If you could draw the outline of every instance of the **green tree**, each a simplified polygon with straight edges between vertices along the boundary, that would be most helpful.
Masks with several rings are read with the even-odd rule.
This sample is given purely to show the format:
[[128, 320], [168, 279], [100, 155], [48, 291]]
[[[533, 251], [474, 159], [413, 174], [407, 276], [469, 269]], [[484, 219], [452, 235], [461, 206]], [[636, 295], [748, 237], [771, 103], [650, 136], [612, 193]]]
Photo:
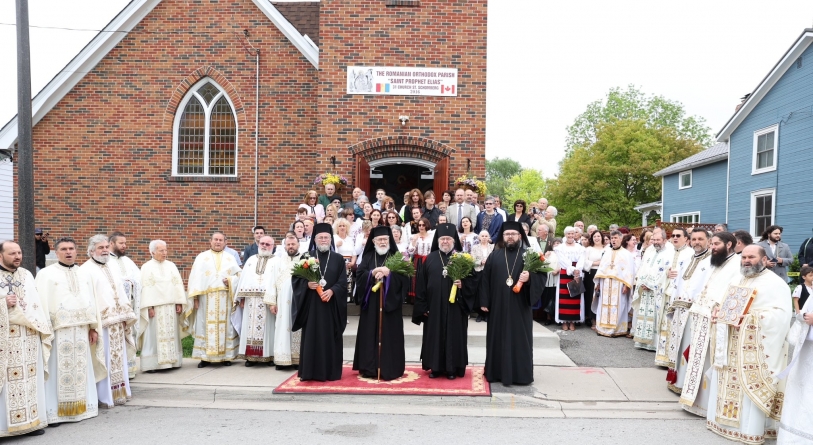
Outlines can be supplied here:
[[[546, 193], [546, 182], [541, 171], [534, 169], [523, 169], [520, 173], [511, 177], [506, 188], [504, 197], [502, 199], [505, 208], [513, 210], [513, 203], [519, 199], [525, 200], [530, 208], [530, 203], [535, 202]], [[508, 211], [508, 213], [513, 213], [513, 211]]]
[[604, 228], [611, 224], [638, 226], [640, 222], [640, 215], [633, 207], [642, 203], [657, 201], [661, 195], [661, 179], [653, 176], [655, 172], [702, 150], [703, 146], [695, 140], [685, 137], [676, 129], [665, 127], [653, 127], [643, 120], [617, 120], [599, 125], [594, 144], [574, 146], [570, 155], [561, 162], [558, 178], [548, 182], [548, 199], [559, 210], [558, 225], [568, 224], [580, 219]]
[[620, 120], [640, 120], [646, 123], [646, 127], [657, 128], [672, 128], [678, 138], [695, 140], [703, 146], [709, 146], [711, 142], [710, 130], [702, 117], [687, 116], [681, 103], [667, 99], [662, 96], [648, 96], [633, 85], [629, 85], [625, 91], [617, 87], [611, 89], [604, 100], [598, 100], [588, 104], [587, 109], [575, 119], [574, 123], [567, 127], [566, 150], [566, 157], [570, 157], [576, 147], [583, 147], [596, 143], [598, 129], [604, 124], [610, 123]]
[[486, 185], [489, 194], [499, 196], [504, 199], [507, 185], [511, 178], [521, 172], [522, 168], [520, 163], [509, 158], [501, 158], [497, 157], [492, 160], [486, 160]]

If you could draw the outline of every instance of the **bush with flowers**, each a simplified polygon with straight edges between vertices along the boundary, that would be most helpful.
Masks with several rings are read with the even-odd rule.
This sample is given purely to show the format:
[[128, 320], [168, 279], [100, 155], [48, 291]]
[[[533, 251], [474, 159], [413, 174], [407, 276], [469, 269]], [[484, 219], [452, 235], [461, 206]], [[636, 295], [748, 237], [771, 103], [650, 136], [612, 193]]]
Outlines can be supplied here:
[[487, 195], [487, 188], [485, 182], [479, 180], [474, 177], [469, 177], [468, 174], [460, 177], [454, 182], [455, 188], [469, 189], [477, 193], [482, 196]]
[[349, 185], [348, 184], [348, 180], [343, 176], [331, 173], [324, 173], [319, 175], [314, 179], [313, 184], [314, 186], [319, 185], [334, 184], [337, 188]]

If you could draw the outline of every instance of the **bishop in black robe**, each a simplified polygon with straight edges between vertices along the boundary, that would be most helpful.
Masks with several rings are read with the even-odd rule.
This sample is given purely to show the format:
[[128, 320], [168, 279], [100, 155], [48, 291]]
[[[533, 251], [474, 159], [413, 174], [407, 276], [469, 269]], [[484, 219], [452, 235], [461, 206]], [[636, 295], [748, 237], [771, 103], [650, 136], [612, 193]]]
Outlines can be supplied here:
[[[343, 360], [343, 334], [347, 321], [347, 286], [346, 267], [343, 257], [330, 249], [332, 245], [332, 227], [328, 224], [319, 223], [315, 226], [308, 254], [319, 261], [318, 268], [325, 283], [323, 287], [324, 293], [320, 296], [315, 289], [311, 289], [308, 281], [297, 277], [292, 277], [294, 308], [292, 331], [302, 329], [298, 377], [302, 380], [332, 381], [341, 379]], [[327, 251], [321, 251], [326, 245]]]
[[[488, 382], [501, 382], [505, 385], [527, 385], [533, 382], [533, 307], [540, 299], [545, 286], [546, 274], [542, 274], [523, 272], [524, 262], [522, 256], [528, 247], [524, 231], [518, 222], [505, 222], [502, 228], [497, 246], [488, 259], [480, 276], [479, 291], [479, 303], [483, 311], [489, 313], [487, 329], [485, 375]], [[512, 288], [519, 281], [523, 281], [523, 286], [519, 293], [514, 293]]]
[[[401, 255], [389, 227], [379, 226], [372, 230], [362, 255], [362, 259], [357, 269], [357, 294], [361, 300], [361, 306], [353, 366], [363, 377], [378, 378], [379, 365], [381, 380], [393, 380], [403, 376], [405, 369], [405, 359], [402, 305], [410, 286], [410, 277], [390, 271], [383, 267], [387, 257], [391, 255]], [[382, 284], [378, 292], [373, 292], [372, 288], [378, 281], [376, 275], [382, 275]], [[383, 312], [379, 309], [383, 298]], [[381, 341], [379, 346], [379, 332]]]
[[[424, 323], [421, 356], [423, 370], [430, 370], [430, 379], [444, 374], [450, 379], [464, 376], [468, 362], [467, 347], [467, 331], [469, 315], [472, 311], [475, 297], [475, 280], [471, 276], [462, 280], [462, 289], [458, 290], [455, 303], [450, 303], [449, 299], [453, 283], [451, 278], [443, 275], [444, 266], [448, 264], [453, 248], [459, 252], [463, 252], [453, 224], [440, 224], [436, 229], [431, 250], [417, 275], [416, 290], [416, 299], [413, 311], [413, 323], [418, 324]], [[447, 241], [448, 253], [440, 249], [443, 237], [451, 237], [454, 241]]]

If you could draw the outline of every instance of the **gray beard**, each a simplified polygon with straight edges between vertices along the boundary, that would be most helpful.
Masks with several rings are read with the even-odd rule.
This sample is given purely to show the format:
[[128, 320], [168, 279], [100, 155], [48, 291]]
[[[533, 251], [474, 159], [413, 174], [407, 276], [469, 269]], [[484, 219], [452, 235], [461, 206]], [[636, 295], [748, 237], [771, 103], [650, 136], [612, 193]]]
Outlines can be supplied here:
[[660, 246], [653, 244], [653, 248], [654, 247], [656, 252], [660, 252], [663, 248], [662, 244], [661, 246]]
[[443, 252], [444, 254], [448, 254], [453, 250], [452, 247], [445, 248], [441, 246], [439, 246], [439, 250]]
[[99, 255], [101, 256], [92, 255], [92, 258], [96, 261], [100, 263], [105, 264], [108, 262], [109, 256], [107, 255]]
[[258, 252], [258, 256], [263, 257], [271, 257], [273, 254], [271, 250], [259, 250]]
[[386, 255], [389, 251], [389, 245], [385, 246], [387, 247], [380, 247], [376, 246], [375, 249], [375, 250], [378, 255]]
[[752, 278], [761, 273], [763, 269], [762, 270], [761, 264], [756, 264], [752, 266], [741, 266], [741, 273], [744, 277], [748, 278]]
[[318, 251], [324, 253], [329, 251], [330, 247], [329, 243], [324, 245], [317, 245], [316, 247]]

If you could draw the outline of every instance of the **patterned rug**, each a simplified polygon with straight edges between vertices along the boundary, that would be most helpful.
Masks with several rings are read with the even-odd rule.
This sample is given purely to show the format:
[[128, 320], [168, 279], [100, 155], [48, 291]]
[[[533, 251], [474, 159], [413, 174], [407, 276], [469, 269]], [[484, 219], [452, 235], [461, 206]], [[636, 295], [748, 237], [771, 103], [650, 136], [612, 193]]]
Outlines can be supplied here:
[[429, 372], [422, 369], [420, 365], [407, 365], [403, 377], [390, 381], [379, 381], [362, 377], [348, 365], [344, 365], [342, 374], [342, 378], [337, 381], [323, 382], [310, 381], [302, 382], [296, 374], [277, 387], [273, 392], [277, 394], [307, 393], [336, 394], [395, 395], [458, 396], [491, 396], [490, 384], [485, 380], [483, 367], [468, 367], [465, 376], [450, 380], [443, 376], [433, 379], [429, 379]]

